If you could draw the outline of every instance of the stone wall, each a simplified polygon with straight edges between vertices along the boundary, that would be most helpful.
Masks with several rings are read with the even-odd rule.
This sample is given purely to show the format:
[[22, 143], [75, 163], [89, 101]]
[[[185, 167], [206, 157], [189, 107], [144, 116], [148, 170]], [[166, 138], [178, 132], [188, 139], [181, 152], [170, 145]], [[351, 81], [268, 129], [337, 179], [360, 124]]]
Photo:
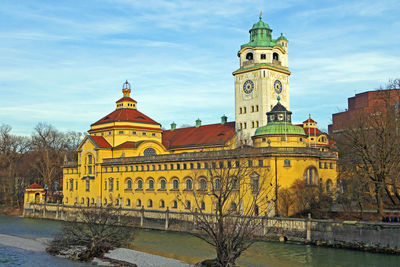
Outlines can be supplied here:
[[[305, 219], [301, 218], [291, 218], [261, 217], [254, 218], [259, 221], [255, 224], [260, 226], [257, 232], [258, 237], [269, 239], [282, 239], [292, 241], [339, 247], [346, 247], [381, 252], [400, 253], [400, 223], [390, 223], [347, 221], [317, 220], [310, 218]], [[123, 209], [122, 209], [125, 218], [139, 227], [149, 229], [188, 232], [197, 232], [191, 212], [174, 212], [167, 210]], [[42, 204], [26, 203], [23, 212], [24, 217], [42, 218], [58, 220], [72, 220], [76, 218], [80, 208], [78, 207], [59, 204]], [[96, 207], [84, 207], [90, 209], [96, 209]]]

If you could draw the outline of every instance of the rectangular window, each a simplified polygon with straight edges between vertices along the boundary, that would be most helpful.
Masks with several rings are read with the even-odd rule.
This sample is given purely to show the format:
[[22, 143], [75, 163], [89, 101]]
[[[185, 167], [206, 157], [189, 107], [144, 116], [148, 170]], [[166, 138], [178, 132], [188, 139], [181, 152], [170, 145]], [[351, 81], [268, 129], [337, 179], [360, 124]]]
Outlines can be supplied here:
[[107, 181], [105, 181], [104, 184], [104, 190], [107, 190]]
[[330, 163], [330, 169], [333, 169], [333, 163]]
[[256, 112], [260, 111], [259, 110], [259, 106], [257, 105], [256, 105]]
[[246, 113], [247, 109], [246, 111], [246, 107], [242, 108], [244, 109], [244, 112], [242, 113]]
[[113, 191], [113, 187], [114, 183], [113, 184], [113, 179], [109, 179], [109, 191]]
[[260, 167], [264, 166], [263, 165], [263, 160], [259, 160], [258, 162]]
[[201, 163], [197, 163], [197, 169], [201, 169]]
[[70, 182], [70, 191], [73, 191], [73, 185], [74, 187], [73, 180], [74, 179], [71, 179]]
[[253, 179], [252, 177], [251, 184], [251, 192], [254, 194], [258, 193], [259, 187], [259, 181], [258, 177], [256, 178], [255, 176]]
[[152, 133], [152, 136], [156, 136], [156, 133]]
[[124, 131], [119, 131], [119, 134], [124, 134]]
[[111, 135], [111, 132], [107, 133], [110, 135]]
[[161, 170], [162, 169], [161, 165], [158, 165], [158, 170]]
[[133, 166], [130, 166], [130, 170], [132, 173], [133, 169]]
[[255, 126], [254, 121], [250, 122], [252, 123], [252, 128], [256, 127]]
[[214, 162], [212, 162], [212, 168], [215, 169], [216, 169], [216, 163]]
[[135, 170], [138, 171], [139, 170], [139, 166], [135, 166]]
[[328, 167], [328, 165], [325, 161], [324, 166], [324, 168], [327, 169]]
[[290, 167], [291, 165], [291, 161], [289, 159], [285, 159], [284, 162], [284, 167]]
[[194, 164], [192, 163], [190, 163], [190, 169], [194, 169]]
[[136, 131], [133, 131], [132, 134], [135, 135], [137, 134]]
[[208, 163], [206, 161], [204, 164], [204, 168], [207, 169], [208, 169]]
[[183, 165], [183, 169], [186, 170], [187, 168], [187, 164], [185, 162]]
[[119, 181], [116, 181], [116, 189], [119, 190]]
[[222, 168], [220, 169], [224, 168], [224, 164], [221, 160], [221, 162], [219, 162], [219, 168]]
[[[261, 59], [264, 60], [266, 59], [266, 54], [261, 54]], [[265, 73], [265, 72], [264, 71], [264, 73]]]
[[144, 136], [148, 134], [146, 132], [142, 132], [143, 137]]
[[125, 170], [127, 173], [128, 169], [128, 166], [125, 166]]
[[167, 170], [168, 169], [167, 164], [164, 164], [164, 170]]
[[144, 165], [141, 165], [141, 171], [144, 171]]
[[248, 123], [244, 122], [244, 129], [247, 129], [247, 124]]
[[256, 126], [258, 129], [259, 125], [259, 121], [256, 121]]
[[155, 171], [155, 165], [152, 165], [152, 170]]
[[240, 162], [239, 161], [235, 161], [235, 166], [237, 169], [240, 165]]
[[89, 192], [90, 190], [90, 180], [88, 180], [90, 179], [86, 180], [86, 191]]
[[76, 181], [76, 190], [78, 190], [78, 181]]
[[251, 112], [254, 112], [254, 106], [251, 106]]
[[174, 169], [174, 165], [172, 164], [170, 164], [170, 169], [173, 170]]
[[227, 163], [227, 167], [230, 168], [232, 167], [231, 162], [232, 161], [228, 161]]
[[319, 168], [322, 169], [322, 162], [319, 162]]
[[177, 168], [179, 171], [180, 167], [180, 164], [177, 164]]
[[248, 167], [252, 167], [253, 165], [253, 164], [252, 160], [248, 160]]
[[92, 166], [88, 166], [88, 174], [92, 174]]

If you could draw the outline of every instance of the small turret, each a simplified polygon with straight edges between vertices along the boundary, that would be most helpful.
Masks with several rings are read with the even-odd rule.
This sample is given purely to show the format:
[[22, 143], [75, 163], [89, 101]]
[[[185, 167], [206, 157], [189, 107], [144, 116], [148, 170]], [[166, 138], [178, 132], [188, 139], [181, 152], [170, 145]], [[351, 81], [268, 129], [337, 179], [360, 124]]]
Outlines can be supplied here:
[[137, 102], [130, 97], [131, 89], [131, 84], [126, 80], [122, 87], [122, 89], [123, 97], [116, 102], [116, 109], [126, 108], [127, 109], [136, 109], [136, 106]]
[[221, 118], [221, 123], [223, 126], [226, 122], [227, 124], [227, 116], [223, 115]]
[[197, 128], [201, 126], [201, 120], [199, 118], [196, 120], [196, 124], [195, 127]]
[[176, 123], [174, 122], [172, 123], [171, 124], [171, 131], [174, 131], [176, 128]]

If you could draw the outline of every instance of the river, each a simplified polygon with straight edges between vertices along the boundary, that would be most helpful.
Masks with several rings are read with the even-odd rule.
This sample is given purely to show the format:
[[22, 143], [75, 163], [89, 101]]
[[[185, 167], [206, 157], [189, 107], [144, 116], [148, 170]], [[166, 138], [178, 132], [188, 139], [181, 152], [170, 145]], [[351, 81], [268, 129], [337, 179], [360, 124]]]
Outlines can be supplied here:
[[[271, 242], [258, 242], [239, 258], [238, 265], [245, 266], [291, 267], [296, 266], [338, 266], [342, 267], [349, 266], [377, 266], [381, 267], [394, 266], [400, 266], [400, 256], [373, 253], [351, 250], [329, 248], [305, 245]], [[197, 238], [187, 234], [168, 232], [139, 230], [131, 248], [141, 251], [181, 260], [191, 263], [195, 263], [207, 258], [215, 257], [212, 248]], [[51, 237], [59, 231], [61, 222], [48, 220], [24, 218], [0, 215], [0, 234], [13, 235], [31, 239]], [[44, 253], [23, 250], [0, 245], [0, 266], [85, 266], [85, 264], [78, 263], [51, 256]]]

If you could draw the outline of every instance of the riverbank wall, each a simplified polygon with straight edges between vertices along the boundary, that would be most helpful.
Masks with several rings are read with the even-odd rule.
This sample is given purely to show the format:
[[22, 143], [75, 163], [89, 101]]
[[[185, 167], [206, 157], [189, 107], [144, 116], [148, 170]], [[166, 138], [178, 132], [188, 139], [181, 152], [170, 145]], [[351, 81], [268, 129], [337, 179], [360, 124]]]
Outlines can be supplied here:
[[[266, 239], [285, 240], [326, 246], [351, 248], [370, 251], [400, 254], [400, 223], [363, 222], [357, 221], [345, 221], [319, 220], [310, 218], [295, 218], [265, 217], [259, 216], [253, 219], [258, 228], [256, 234], [260, 239]], [[124, 219], [140, 228], [149, 229], [170, 231], [187, 232], [192, 233], [197, 231], [194, 221], [193, 214], [189, 212], [180, 212], [164, 210], [128, 209], [124, 208], [122, 211]], [[57, 220], [74, 220], [77, 216], [82, 208], [80, 207], [58, 204], [44, 204], [26, 203], [24, 208], [23, 217], [41, 218]], [[83, 207], [89, 209], [96, 209], [96, 207]]]

